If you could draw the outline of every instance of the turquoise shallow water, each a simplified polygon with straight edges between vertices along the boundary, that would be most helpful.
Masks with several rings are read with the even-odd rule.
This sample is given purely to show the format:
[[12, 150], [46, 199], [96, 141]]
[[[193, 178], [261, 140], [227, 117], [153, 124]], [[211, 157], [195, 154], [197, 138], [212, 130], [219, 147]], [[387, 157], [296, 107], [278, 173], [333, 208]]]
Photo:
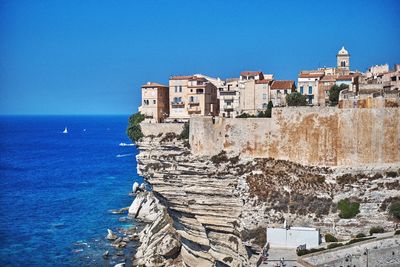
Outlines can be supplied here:
[[[107, 211], [129, 206], [132, 201], [128, 194], [134, 181], [143, 181], [136, 173], [136, 148], [132, 146], [118, 146], [121, 142], [130, 143], [125, 134], [128, 116], [2, 116], [0, 120], [0, 258], [1, 266], [108, 266], [123, 261], [123, 257], [114, 256], [104, 261], [101, 256], [106, 249], [112, 249], [104, 238], [107, 233], [107, 228], [130, 227], [134, 222], [119, 222], [120, 215], [112, 215]], [[68, 127], [68, 134], [63, 134], [64, 127]]]

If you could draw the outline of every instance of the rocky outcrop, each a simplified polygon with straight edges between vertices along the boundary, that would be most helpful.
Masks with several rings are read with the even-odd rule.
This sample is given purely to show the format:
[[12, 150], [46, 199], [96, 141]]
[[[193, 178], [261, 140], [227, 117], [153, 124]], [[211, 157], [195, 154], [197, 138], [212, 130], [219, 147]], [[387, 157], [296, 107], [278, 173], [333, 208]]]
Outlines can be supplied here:
[[[129, 209], [130, 216], [150, 222], [140, 234], [141, 244], [135, 256], [135, 264], [149, 266], [253, 266], [257, 257], [253, 255], [251, 247], [264, 245], [265, 239], [265, 227], [286, 221], [294, 225], [319, 227], [323, 232], [332, 232], [342, 238], [362, 232], [366, 233], [369, 228], [374, 225], [384, 226], [388, 230], [394, 228], [395, 223], [388, 214], [385, 199], [399, 197], [399, 181], [398, 170], [393, 168], [357, 169], [308, 167], [289, 162], [269, 159], [245, 159], [235, 155], [222, 154], [212, 157], [194, 157], [185, 143], [172, 134], [159, 136], [145, 137], [138, 144], [141, 153], [137, 156], [138, 171], [152, 187], [152, 192], [139, 193]], [[356, 199], [360, 204], [360, 212], [354, 219], [340, 219], [338, 215], [337, 202], [344, 198]], [[386, 174], [389, 170], [397, 175], [390, 177]]]

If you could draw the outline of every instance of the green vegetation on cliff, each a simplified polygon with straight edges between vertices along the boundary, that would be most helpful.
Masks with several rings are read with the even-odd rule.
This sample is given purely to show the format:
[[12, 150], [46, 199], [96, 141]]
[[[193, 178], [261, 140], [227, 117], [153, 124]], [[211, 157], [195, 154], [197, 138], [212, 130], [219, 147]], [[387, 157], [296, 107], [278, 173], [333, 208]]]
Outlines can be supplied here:
[[143, 137], [143, 134], [141, 130], [140, 123], [145, 119], [144, 115], [143, 115], [138, 112], [130, 116], [128, 122], [128, 126], [126, 132], [129, 138], [134, 142], [138, 141], [139, 139]]
[[340, 211], [339, 217], [341, 218], [348, 219], [355, 217], [359, 212], [359, 208], [360, 204], [357, 202], [350, 201], [349, 199], [341, 199], [338, 204], [338, 208]]
[[297, 92], [293, 92], [293, 93], [287, 95], [286, 97], [286, 101], [288, 106], [306, 106], [307, 104], [307, 100], [306, 96], [301, 94], [302, 93]]
[[394, 201], [396, 202], [392, 202], [389, 208], [389, 210], [390, 214], [396, 218], [396, 219], [400, 219], [400, 201]]
[[329, 99], [331, 106], [334, 106], [338, 104], [339, 99], [339, 95], [341, 91], [348, 88], [348, 85], [344, 84], [340, 84], [340, 86], [336, 85], [332, 86], [330, 90], [329, 91]]

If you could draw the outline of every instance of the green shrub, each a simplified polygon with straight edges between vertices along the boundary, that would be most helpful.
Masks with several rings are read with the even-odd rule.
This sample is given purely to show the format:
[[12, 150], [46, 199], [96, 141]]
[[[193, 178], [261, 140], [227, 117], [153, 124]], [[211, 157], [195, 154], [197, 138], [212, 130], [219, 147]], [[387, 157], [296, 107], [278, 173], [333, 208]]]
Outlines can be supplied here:
[[374, 227], [372, 227], [369, 232], [371, 236], [372, 235], [376, 233], [384, 233], [384, 229], [382, 227], [378, 226]]
[[186, 122], [183, 127], [182, 131], [179, 136], [179, 139], [189, 139], [189, 123]]
[[400, 230], [396, 230], [394, 234], [395, 235], [400, 235]]
[[353, 239], [346, 243], [346, 245], [349, 245], [354, 243], [361, 242], [367, 240], [375, 238], [373, 237], [369, 237], [367, 238], [357, 238]]
[[400, 201], [395, 201], [394, 203], [393, 201], [389, 207], [389, 213], [397, 219], [400, 219]]
[[286, 101], [288, 106], [306, 106], [307, 104], [307, 98], [306, 96], [301, 94], [298, 92], [294, 92], [289, 94], [286, 96]]
[[337, 105], [339, 100], [339, 95], [341, 91], [348, 88], [348, 85], [344, 84], [340, 84], [339, 86], [337, 85], [332, 86], [330, 90], [329, 91], [329, 100], [332, 106]]
[[339, 201], [338, 206], [339, 211], [340, 209], [339, 217], [342, 218], [347, 219], [355, 217], [359, 212], [359, 208], [360, 204], [357, 202], [352, 202], [348, 199], [343, 199]]
[[243, 113], [238, 116], [235, 117], [237, 118], [254, 118], [255, 116], [254, 115], [250, 115], [250, 114], [243, 112], [245, 113]]
[[327, 249], [324, 248], [314, 248], [307, 250], [308, 249], [302, 250], [297, 250], [296, 252], [298, 256], [302, 256], [308, 254], [317, 252], [322, 251]]
[[336, 242], [338, 241], [337, 238], [332, 235], [333, 234], [328, 233], [326, 234], [325, 235], [325, 242]]
[[327, 248], [329, 249], [333, 249], [334, 248], [343, 246], [343, 244], [341, 243], [332, 243], [328, 245]]
[[128, 122], [128, 126], [126, 132], [128, 136], [131, 140], [133, 142], [135, 142], [139, 140], [143, 137], [143, 134], [141, 130], [140, 124], [145, 118], [146, 117], [142, 114], [138, 112], [130, 116]]
[[363, 233], [360, 233], [356, 235], [356, 238], [364, 238], [367, 236]]

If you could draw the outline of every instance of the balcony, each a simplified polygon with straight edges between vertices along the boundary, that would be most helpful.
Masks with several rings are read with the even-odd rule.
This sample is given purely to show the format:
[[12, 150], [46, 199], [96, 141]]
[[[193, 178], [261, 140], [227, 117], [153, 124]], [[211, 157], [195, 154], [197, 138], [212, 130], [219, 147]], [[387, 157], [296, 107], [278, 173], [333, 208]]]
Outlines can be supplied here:
[[223, 109], [226, 111], [233, 111], [234, 107], [233, 109], [233, 105], [229, 105], [225, 104], [224, 106], [223, 104]]
[[193, 101], [194, 102], [190, 102], [187, 104], [191, 107], [194, 106], [198, 106], [201, 104], [199, 102]]
[[171, 102], [171, 107], [174, 108], [182, 108], [186, 105], [182, 102]]
[[236, 95], [236, 91], [221, 91], [219, 92], [221, 96], [234, 96]]
[[188, 108], [188, 113], [191, 114], [201, 114], [201, 108], [198, 106], [193, 106]]

